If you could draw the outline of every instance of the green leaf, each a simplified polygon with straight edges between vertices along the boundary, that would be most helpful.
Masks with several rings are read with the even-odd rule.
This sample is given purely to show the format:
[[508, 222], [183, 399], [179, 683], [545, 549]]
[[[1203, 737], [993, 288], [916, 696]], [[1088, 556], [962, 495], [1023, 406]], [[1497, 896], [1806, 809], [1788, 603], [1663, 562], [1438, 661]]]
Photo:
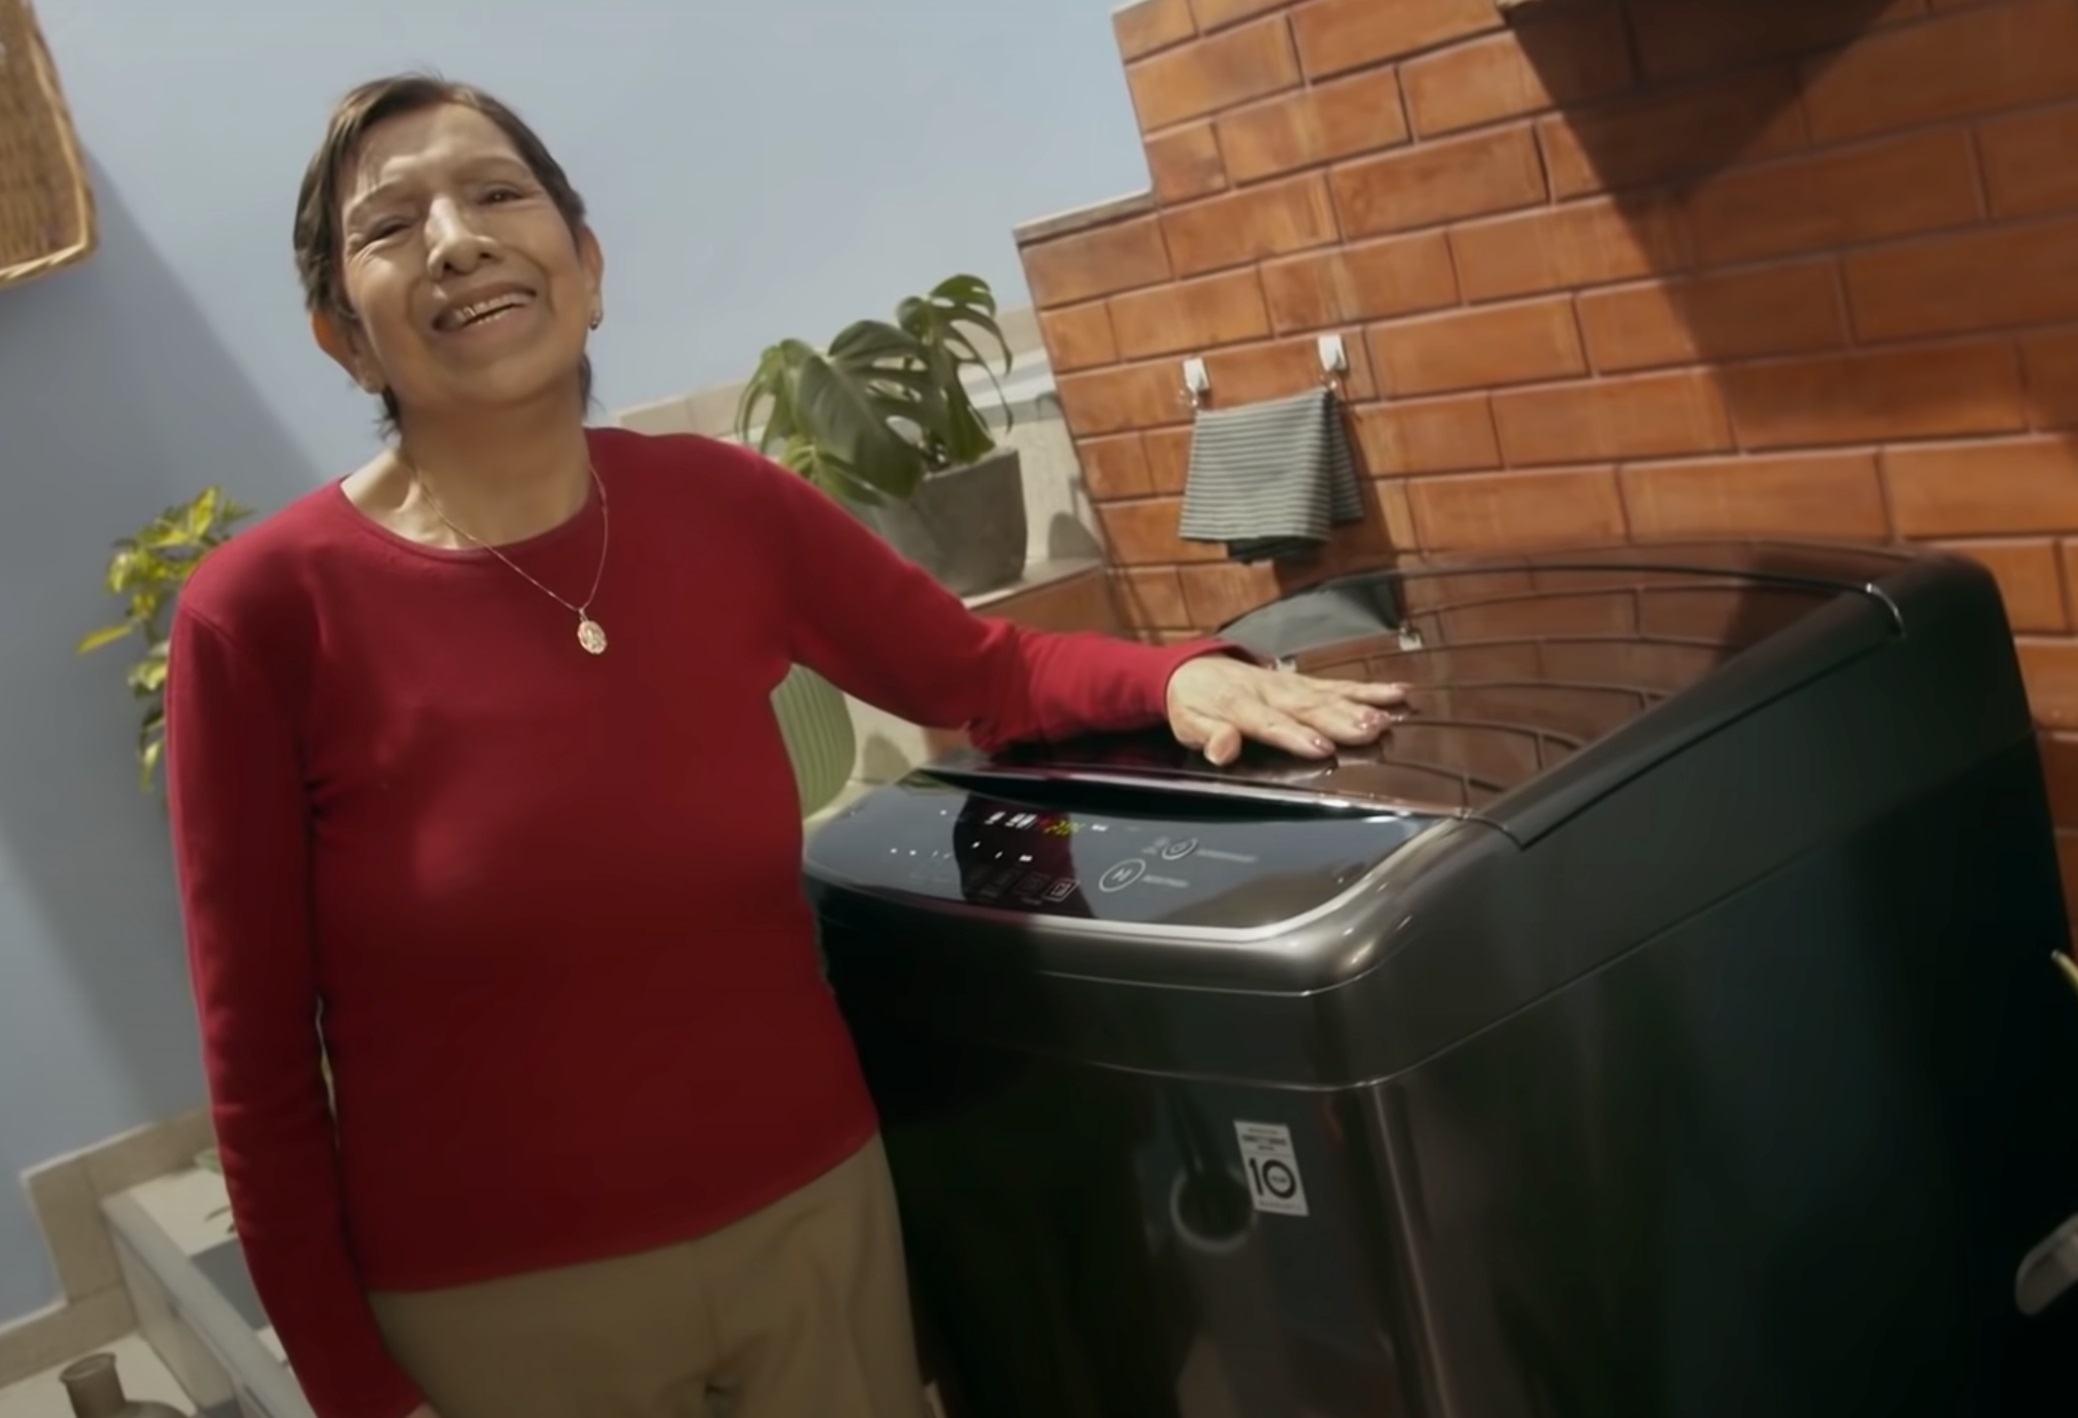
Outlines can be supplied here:
[[160, 647], [150, 652], [131, 666], [127, 677], [128, 683], [134, 693], [141, 695], [158, 694], [163, 690], [167, 669], [167, 662], [164, 649]]
[[784, 465], [806, 477], [831, 495], [850, 502], [871, 505], [881, 505], [889, 500], [879, 489], [859, 478], [857, 474], [827, 449], [808, 438], [800, 437], [789, 441], [781, 459]]
[[792, 338], [767, 347], [744, 388], [736, 410], [736, 433], [747, 442], [757, 430], [760, 449], [832, 493], [858, 503], [910, 498], [930, 471], [983, 458], [995, 447], [995, 436], [962, 383], [968, 368], [980, 368], [994, 381], [979, 336], [993, 340], [1008, 371], [1011, 356], [996, 321], [996, 299], [980, 277], [957, 275], [939, 283], [929, 294], [900, 301], [893, 322], [868, 319], [848, 324], [823, 351]]
[[92, 632], [81, 638], [75, 649], [75, 654], [83, 656], [131, 635], [136, 628], [134, 624], [127, 622], [120, 624], [106, 626]]
[[106, 590], [111, 594], [119, 594], [128, 588], [138, 566], [149, 562], [149, 556], [133, 543], [126, 542], [117, 544], [110, 560], [104, 580]]
[[230, 537], [233, 526], [253, 513], [232, 500], [217, 485], [210, 485], [185, 502], [162, 510], [133, 535], [114, 542], [104, 577], [105, 589], [124, 602], [124, 622], [91, 632], [78, 643], [77, 653], [84, 654], [135, 634], [144, 641], [143, 649], [126, 673], [126, 683], [141, 709], [136, 753], [142, 787], [150, 789], [164, 753], [164, 697], [169, 653], [161, 622], [173, 598], [204, 558]]
[[199, 542], [209, 534], [217, 521], [222, 494], [219, 488], [213, 485], [203, 489], [186, 507], [182, 521], [183, 528], [190, 542]]
[[761, 356], [758, 367], [746, 384], [739, 398], [736, 420], [738, 436], [747, 441], [757, 424], [758, 409], [767, 408], [759, 450], [769, 453], [773, 447], [794, 435], [793, 394], [794, 371], [802, 360], [815, 354], [813, 348], [799, 341], [787, 340], [769, 347]]
[[154, 785], [155, 776], [163, 755], [164, 745], [164, 738], [154, 738], [140, 747], [139, 758], [140, 786], [142, 791], [150, 792]]

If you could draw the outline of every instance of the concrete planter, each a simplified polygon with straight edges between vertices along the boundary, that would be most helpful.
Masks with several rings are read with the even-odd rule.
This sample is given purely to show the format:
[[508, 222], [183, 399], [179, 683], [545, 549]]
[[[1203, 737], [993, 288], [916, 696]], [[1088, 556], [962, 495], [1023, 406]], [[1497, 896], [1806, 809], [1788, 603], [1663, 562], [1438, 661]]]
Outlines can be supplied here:
[[967, 597], [1006, 587], [1022, 577], [1026, 564], [1028, 532], [1020, 453], [1015, 447], [1000, 447], [977, 463], [931, 475], [909, 502], [857, 507], [858, 515], [904, 556], [919, 565], [956, 595]]

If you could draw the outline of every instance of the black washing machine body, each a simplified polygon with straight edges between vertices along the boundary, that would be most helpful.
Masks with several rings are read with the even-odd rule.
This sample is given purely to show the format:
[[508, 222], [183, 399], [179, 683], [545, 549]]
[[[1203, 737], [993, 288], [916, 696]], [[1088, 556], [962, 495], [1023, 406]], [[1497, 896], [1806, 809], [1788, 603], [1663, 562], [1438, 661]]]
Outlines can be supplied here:
[[1416, 713], [1377, 749], [1320, 766], [1257, 753], [1217, 771], [1154, 734], [956, 756], [865, 797], [813, 838], [807, 861], [831, 972], [884, 1118], [920, 1306], [955, 1407], [975, 1418], [1372, 1418], [1713, 1418], [2058, 1413], [2053, 1380], [2078, 1346], [2078, 1295], [2018, 1304], [2023, 1261], [2078, 1205], [2078, 1004], [2050, 961], [2066, 930], [2039, 761], [1995, 587], [1968, 562], [1831, 547], [1649, 548], [1397, 572], [1342, 603], [1383, 607], [1377, 632], [1303, 645], [1276, 607], [1232, 636], [1304, 670], [1407, 682]]

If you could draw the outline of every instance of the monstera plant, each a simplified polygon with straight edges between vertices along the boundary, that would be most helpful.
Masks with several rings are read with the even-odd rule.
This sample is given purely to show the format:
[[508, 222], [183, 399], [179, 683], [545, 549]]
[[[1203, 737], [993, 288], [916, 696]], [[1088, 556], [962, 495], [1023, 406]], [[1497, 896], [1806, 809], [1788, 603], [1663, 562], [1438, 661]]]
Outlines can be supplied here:
[[127, 674], [128, 687], [141, 709], [136, 751], [142, 789], [151, 791], [163, 752], [164, 709], [163, 694], [168, 668], [166, 621], [176, 594], [205, 555], [230, 537], [234, 525], [252, 514], [213, 484], [183, 503], [164, 510], [134, 534], [116, 541], [103, 579], [107, 592], [123, 601], [124, 618], [87, 634], [77, 645], [77, 654], [86, 654], [131, 639], [142, 645]]
[[[1015, 448], [998, 447], [1013, 418], [997, 377], [1011, 372], [1012, 356], [998, 322], [997, 300], [986, 280], [958, 274], [898, 304], [892, 320], [863, 319], [845, 327], [824, 348], [791, 338], [768, 346], [742, 392], [736, 415], [737, 435], [847, 504], [900, 550], [961, 594], [973, 594], [1018, 578], [1024, 567], [1026, 526], [1021, 467]], [[969, 384], [985, 382], [1003, 413], [1002, 429], [993, 429], [976, 403]]]

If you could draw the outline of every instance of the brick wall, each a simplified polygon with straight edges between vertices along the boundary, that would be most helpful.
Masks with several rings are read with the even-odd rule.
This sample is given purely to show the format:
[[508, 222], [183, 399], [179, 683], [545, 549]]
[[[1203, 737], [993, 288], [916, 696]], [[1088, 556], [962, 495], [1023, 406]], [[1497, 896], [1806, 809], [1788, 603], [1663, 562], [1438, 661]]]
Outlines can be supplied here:
[[[1024, 264], [1128, 615], [1150, 635], [1210, 627], [1293, 584], [1400, 552], [1470, 550], [1730, 533], [1937, 541], [1981, 557], [2003, 584], [2045, 741], [2060, 822], [2078, 830], [2078, 195], [2078, 0], [1532, 0], [1505, 11], [1489, 0], [1142, 0], [1114, 17], [1153, 181], [1148, 197], [1020, 233]], [[1347, 394], [1373, 505], [1316, 566], [1282, 571], [1236, 565], [1175, 536], [1189, 436], [1179, 360], [1202, 355], [1221, 405], [1297, 392], [1319, 378], [1314, 337], [1340, 331], [1351, 357]]]

